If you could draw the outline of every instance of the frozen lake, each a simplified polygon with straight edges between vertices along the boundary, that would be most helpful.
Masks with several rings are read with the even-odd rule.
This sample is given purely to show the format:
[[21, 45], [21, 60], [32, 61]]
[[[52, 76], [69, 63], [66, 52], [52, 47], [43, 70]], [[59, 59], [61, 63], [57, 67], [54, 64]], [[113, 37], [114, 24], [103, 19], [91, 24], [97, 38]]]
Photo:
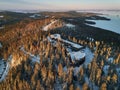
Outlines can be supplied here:
[[86, 24], [88, 25], [101, 28], [104, 29], [115, 32], [120, 34], [120, 11], [118, 10], [111, 11], [107, 11], [103, 10], [105, 11], [84, 11], [87, 12], [100, 13], [104, 15], [100, 15], [111, 19], [110, 21], [102, 20], [88, 20], [88, 19], [85, 21], [92, 21], [96, 23], [95, 25], [90, 24]]

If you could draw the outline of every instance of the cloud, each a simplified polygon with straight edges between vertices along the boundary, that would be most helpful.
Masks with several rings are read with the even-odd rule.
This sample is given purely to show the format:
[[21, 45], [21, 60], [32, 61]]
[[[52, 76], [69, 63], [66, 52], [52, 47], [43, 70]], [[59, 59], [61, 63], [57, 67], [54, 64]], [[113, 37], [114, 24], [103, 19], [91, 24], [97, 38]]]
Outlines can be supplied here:
[[0, 0], [1, 4], [0, 2], [0, 9], [50, 9], [59, 8], [57, 6], [49, 4], [50, 3], [39, 2], [41, 1], [29, 0], [3, 0], [5, 1], [1, 0]]
[[51, 9], [55, 10], [59, 9], [57, 10], [67, 10], [71, 9], [69, 10], [82, 9], [103, 9], [108, 8], [106, 9], [111, 8], [109, 9], [114, 8], [119, 8], [120, 10], [120, 1], [118, 0], [116, 0], [114, 3], [113, 0], [0, 0], [0, 9], [48, 9], [52, 10]]

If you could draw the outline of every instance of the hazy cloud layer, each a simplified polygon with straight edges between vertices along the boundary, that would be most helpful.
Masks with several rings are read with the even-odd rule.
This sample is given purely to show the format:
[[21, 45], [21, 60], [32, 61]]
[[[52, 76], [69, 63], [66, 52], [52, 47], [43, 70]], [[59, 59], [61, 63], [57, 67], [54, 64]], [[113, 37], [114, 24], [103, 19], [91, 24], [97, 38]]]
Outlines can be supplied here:
[[56, 9], [61, 10], [67, 10], [71, 9], [69, 10], [82, 9], [120, 9], [120, 0], [113, 0], [115, 1], [111, 0], [0, 0], [0, 9], [43, 9], [58, 10]]

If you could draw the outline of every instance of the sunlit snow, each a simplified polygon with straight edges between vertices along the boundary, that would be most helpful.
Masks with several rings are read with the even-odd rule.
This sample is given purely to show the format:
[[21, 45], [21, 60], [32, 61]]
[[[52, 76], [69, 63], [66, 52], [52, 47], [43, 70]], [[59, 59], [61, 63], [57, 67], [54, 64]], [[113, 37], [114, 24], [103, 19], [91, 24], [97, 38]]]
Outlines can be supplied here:
[[43, 31], [48, 31], [49, 29], [49, 27], [50, 29], [52, 25], [58, 21], [59, 20], [55, 20], [53, 21], [49, 24], [43, 27]]

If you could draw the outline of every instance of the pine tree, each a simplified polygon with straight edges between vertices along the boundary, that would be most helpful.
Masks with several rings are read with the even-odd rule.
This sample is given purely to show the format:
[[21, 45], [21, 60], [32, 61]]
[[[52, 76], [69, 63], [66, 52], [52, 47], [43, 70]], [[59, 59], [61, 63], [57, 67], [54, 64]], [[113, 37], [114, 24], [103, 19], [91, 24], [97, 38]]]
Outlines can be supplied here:
[[61, 63], [59, 63], [58, 68], [58, 75], [61, 77], [63, 73], [63, 68]]
[[100, 90], [107, 90], [107, 86], [106, 83], [102, 83], [101, 88], [100, 86]]
[[88, 90], [89, 88], [87, 84], [85, 82], [82, 88], [82, 90]]

